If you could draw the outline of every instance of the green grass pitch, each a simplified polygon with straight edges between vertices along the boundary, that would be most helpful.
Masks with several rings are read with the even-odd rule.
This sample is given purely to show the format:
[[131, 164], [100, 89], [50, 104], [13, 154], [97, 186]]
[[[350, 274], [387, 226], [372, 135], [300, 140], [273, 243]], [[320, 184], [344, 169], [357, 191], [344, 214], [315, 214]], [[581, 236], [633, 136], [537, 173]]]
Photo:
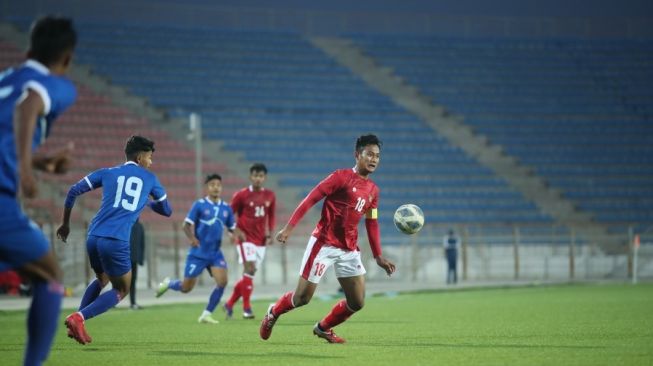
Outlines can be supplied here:
[[[316, 299], [305, 307], [286, 314], [278, 322], [269, 341], [261, 341], [258, 335], [259, 320], [269, 302], [255, 302], [256, 321], [236, 319], [215, 325], [197, 324], [196, 319], [203, 308], [201, 304], [153, 306], [141, 311], [115, 309], [87, 322], [87, 328], [94, 340], [90, 345], [82, 346], [67, 338], [64, 325], [60, 326], [48, 363], [52, 365], [254, 365], [456, 365], [469, 364], [504, 365], [653, 365], [653, 284], [625, 285], [577, 285], [433, 292], [368, 298], [364, 309], [335, 330], [349, 342], [344, 345], [329, 344], [312, 335], [312, 325], [328, 311], [335, 300], [323, 301]], [[0, 312], [0, 354], [4, 365], [20, 365], [25, 334], [25, 312]], [[217, 318], [222, 319], [221, 311], [216, 311]]]

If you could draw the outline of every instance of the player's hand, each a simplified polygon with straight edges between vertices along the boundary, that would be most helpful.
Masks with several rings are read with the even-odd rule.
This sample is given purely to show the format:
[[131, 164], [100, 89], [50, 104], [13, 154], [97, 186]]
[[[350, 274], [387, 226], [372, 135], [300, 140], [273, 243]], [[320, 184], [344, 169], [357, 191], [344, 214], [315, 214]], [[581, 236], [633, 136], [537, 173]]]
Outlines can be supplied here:
[[265, 240], [265, 244], [268, 245], [273, 245], [274, 243], [274, 239], [273, 241], [272, 235], [268, 234], [267, 236], [266, 234]]
[[396, 269], [395, 264], [387, 260], [381, 256], [379, 256], [375, 258], [377, 265], [384, 269], [386, 272], [388, 276], [390, 276], [394, 273]]
[[35, 198], [38, 194], [38, 187], [37, 182], [35, 178], [31, 169], [27, 171], [22, 171], [20, 174], [20, 186], [22, 194], [25, 198]]
[[69, 169], [71, 164], [72, 158], [71, 152], [74, 148], [74, 144], [71, 142], [64, 148], [57, 151], [51, 156], [50, 155], [48, 163], [46, 166], [46, 171], [50, 173], [59, 174], [65, 174]]
[[68, 225], [62, 225], [57, 229], [56, 234], [57, 238], [58, 238], [65, 243], [70, 232], [70, 229]]
[[194, 236], [191, 240], [190, 246], [191, 245], [193, 247], [199, 247], [200, 245], [200, 244], [199, 240], [195, 237]]
[[276, 240], [281, 243], [285, 244], [289, 237], [292, 231], [292, 227], [288, 225], [286, 225], [282, 230], [278, 232], [276, 236]]

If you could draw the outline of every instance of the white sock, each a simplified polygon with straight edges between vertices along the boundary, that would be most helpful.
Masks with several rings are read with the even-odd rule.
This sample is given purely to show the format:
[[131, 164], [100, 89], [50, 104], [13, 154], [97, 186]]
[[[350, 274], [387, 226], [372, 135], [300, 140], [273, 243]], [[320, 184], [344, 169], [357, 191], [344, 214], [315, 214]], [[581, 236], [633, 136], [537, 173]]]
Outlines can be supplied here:
[[210, 316], [212, 313], [206, 310], [205, 309], [202, 313], [201, 318], [205, 318], [206, 316]]

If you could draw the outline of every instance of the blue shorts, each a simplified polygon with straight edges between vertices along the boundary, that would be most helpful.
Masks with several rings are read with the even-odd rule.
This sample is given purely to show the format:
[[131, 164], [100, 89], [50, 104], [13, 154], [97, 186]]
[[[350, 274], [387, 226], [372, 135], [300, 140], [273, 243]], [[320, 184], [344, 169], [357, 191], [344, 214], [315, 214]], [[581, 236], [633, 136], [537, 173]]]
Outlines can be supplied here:
[[205, 268], [210, 271], [210, 267], [216, 267], [220, 268], [225, 269], [227, 268], [227, 264], [224, 258], [224, 256], [221, 250], [218, 250], [215, 254], [213, 258], [202, 258], [195, 256], [191, 254], [188, 254], [184, 273], [184, 277], [189, 278], [193, 278], [199, 276]]
[[38, 260], [46, 255], [50, 250], [50, 246], [48, 241], [45, 236], [35, 223], [28, 218], [22, 211], [15, 197], [0, 194], [0, 207], [2, 207], [0, 214], [0, 271], [22, 268], [25, 264]]
[[131, 270], [130, 246], [129, 242], [112, 238], [89, 235], [87, 239], [87, 250], [91, 266], [96, 273], [106, 273], [111, 277], [118, 277], [123, 275]]

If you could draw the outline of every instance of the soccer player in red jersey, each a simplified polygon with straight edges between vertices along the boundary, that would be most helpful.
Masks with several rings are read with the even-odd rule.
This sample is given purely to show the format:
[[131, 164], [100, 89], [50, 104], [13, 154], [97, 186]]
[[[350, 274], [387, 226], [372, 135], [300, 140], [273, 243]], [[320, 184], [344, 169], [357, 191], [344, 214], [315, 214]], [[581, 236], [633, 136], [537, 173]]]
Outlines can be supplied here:
[[375, 171], [379, 163], [381, 142], [375, 135], [362, 135], [357, 140], [354, 154], [356, 162], [355, 168], [337, 170], [320, 182], [297, 207], [286, 225], [275, 237], [279, 242], [285, 243], [296, 225], [310, 208], [324, 198], [321, 217], [309, 240], [302, 262], [299, 281], [295, 291], [287, 292], [269, 307], [260, 327], [260, 337], [265, 340], [270, 337], [274, 324], [282, 314], [308, 303], [312, 297], [320, 280], [328, 268], [333, 265], [339, 282], [347, 299], [338, 302], [326, 316], [313, 327], [313, 334], [332, 343], [345, 343], [344, 339], [337, 336], [332, 329], [346, 320], [363, 307], [365, 290], [364, 276], [365, 272], [357, 243], [359, 222], [362, 217], [366, 217], [365, 223], [371, 249], [377, 264], [390, 276], [395, 270], [395, 265], [382, 257], [377, 214], [379, 190], [375, 183], [369, 179], [369, 175]]
[[250, 178], [251, 185], [235, 193], [230, 204], [237, 217], [237, 226], [246, 237], [245, 241], [239, 243], [237, 247], [239, 259], [239, 263], [243, 263], [244, 267], [243, 277], [235, 284], [233, 292], [229, 300], [225, 303], [224, 308], [228, 318], [232, 317], [234, 305], [242, 295], [243, 301], [243, 318], [252, 320], [254, 316], [251, 309], [250, 298], [253, 291], [253, 282], [255, 273], [261, 265], [265, 255], [266, 245], [272, 244], [271, 234], [275, 225], [275, 208], [276, 200], [274, 192], [262, 187], [267, 177], [267, 169], [264, 164], [256, 163], [250, 167]]

